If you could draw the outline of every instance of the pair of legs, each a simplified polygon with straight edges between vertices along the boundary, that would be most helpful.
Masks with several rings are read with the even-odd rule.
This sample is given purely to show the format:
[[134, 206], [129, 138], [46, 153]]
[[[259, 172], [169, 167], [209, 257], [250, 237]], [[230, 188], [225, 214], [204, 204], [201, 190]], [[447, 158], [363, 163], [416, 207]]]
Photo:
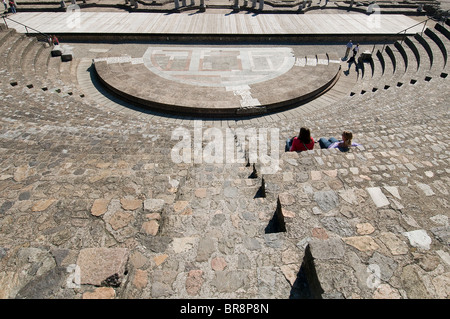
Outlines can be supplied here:
[[349, 47], [346, 48], [345, 58], [347, 58], [350, 52], [351, 48]]
[[329, 147], [332, 144], [339, 141], [336, 138], [332, 137], [327, 140], [327, 139], [322, 137], [322, 138], [319, 139], [319, 144], [321, 148], [321, 149], [325, 149]]
[[290, 138], [286, 140], [285, 148], [285, 152], [289, 152], [290, 150], [291, 145], [292, 147], [293, 138]]

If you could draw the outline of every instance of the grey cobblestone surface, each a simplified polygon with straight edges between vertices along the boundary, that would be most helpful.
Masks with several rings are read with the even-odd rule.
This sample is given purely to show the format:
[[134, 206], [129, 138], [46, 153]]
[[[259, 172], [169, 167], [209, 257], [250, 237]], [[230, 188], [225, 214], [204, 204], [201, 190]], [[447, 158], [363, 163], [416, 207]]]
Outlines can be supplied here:
[[[28, 75], [21, 79], [15, 65], [4, 62], [19, 49], [19, 36], [13, 35], [0, 46], [2, 54], [0, 97], [2, 106], [0, 124], [0, 298], [312, 298], [449, 298], [450, 267], [449, 232], [449, 154], [448, 147], [449, 121], [448, 78], [440, 76], [449, 69], [441, 68], [427, 82], [421, 73], [416, 82], [351, 96], [352, 84], [357, 85], [356, 74], [351, 71], [352, 80], [342, 87], [346, 94], [325, 97], [292, 111], [251, 119], [194, 122], [194, 120], [140, 112], [107, 100], [97, 91], [86, 91], [86, 60], [98, 56], [101, 49], [128, 52], [132, 46], [138, 58], [144, 45], [96, 46], [74, 44], [75, 59], [67, 64], [49, 57], [45, 73], [41, 64], [24, 65]], [[229, 146], [245, 158], [239, 163], [175, 163], [170, 154], [176, 142], [171, 136], [176, 128], [184, 129], [195, 140], [201, 122], [200, 132], [230, 133]], [[310, 127], [314, 138], [337, 136], [345, 129], [353, 130], [355, 141], [363, 145], [345, 153], [321, 149], [300, 153], [284, 153], [284, 141], [297, 133], [300, 126]], [[254, 166], [249, 162], [250, 146], [234, 139], [239, 129], [264, 129], [278, 133], [279, 169], [275, 174], [263, 174], [264, 165], [259, 157]], [[309, 46], [304, 50], [322, 53], [317, 47]], [[202, 150], [206, 153], [209, 141], [205, 138]]]

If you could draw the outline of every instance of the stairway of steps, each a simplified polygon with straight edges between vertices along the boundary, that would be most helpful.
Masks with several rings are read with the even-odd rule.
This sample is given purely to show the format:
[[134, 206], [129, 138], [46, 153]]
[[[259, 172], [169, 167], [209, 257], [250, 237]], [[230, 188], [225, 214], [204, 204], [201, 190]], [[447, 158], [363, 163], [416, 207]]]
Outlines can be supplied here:
[[[443, 61], [443, 65], [445, 68], [447, 64], [448, 56], [447, 49], [443, 41], [439, 35], [439, 34], [440, 33], [435, 30], [429, 28], [427, 29], [426, 29], [424, 33], [427, 37], [427, 39], [432, 39], [429, 42], [438, 47], [440, 49], [433, 51], [437, 53], [435, 53], [434, 57], [438, 57], [435, 55], [441, 56]], [[441, 55], [440, 55], [436, 52], [441, 52]]]
[[15, 70], [20, 68], [21, 55], [23, 50], [29, 44], [29, 40], [26, 36], [22, 35], [14, 39], [16, 40], [14, 42], [11, 46], [10, 49], [5, 52], [3, 56], [4, 58], [4, 64], [3, 64], [7, 71], [12, 81], [10, 82], [24, 82], [21, 73], [19, 72], [16, 73]]
[[[388, 89], [381, 89], [375, 92], [366, 93], [367, 97], [364, 95], [357, 95], [343, 99], [338, 103], [328, 106], [325, 113], [318, 111], [308, 117], [307, 121], [310, 123], [321, 118], [323, 119], [322, 127], [327, 126], [329, 121], [334, 117], [329, 114], [333, 114], [341, 120], [343, 126], [348, 122], [355, 122], [359, 125], [365, 125], [360, 121], [355, 121], [354, 117], [363, 117], [365, 121], [379, 119], [381, 125], [382, 120], [397, 121], [403, 118], [397, 117], [385, 117], [383, 112], [379, 112], [379, 108], [376, 106], [378, 101], [380, 107], [389, 107], [390, 105], [400, 103], [405, 104], [404, 114], [404, 118], [407, 119], [413, 116], [419, 118], [423, 115], [420, 112], [411, 114], [408, 114], [408, 105], [411, 101], [410, 94], [416, 97], [417, 93], [414, 88], [421, 87], [425, 87], [434, 91], [434, 82], [445, 87], [445, 78], [435, 77], [429, 81], [422, 79], [414, 84], [408, 83], [401, 87], [394, 86]], [[390, 92], [392, 90], [395, 97], [396, 93], [400, 95], [404, 94], [409, 98], [403, 100], [396, 98], [394, 100]], [[419, 95], [417, 98], [424, 101], [424, 105], [426, 105], [426, 100], [430, 98], [427, 96], [424, 97]], [[376, 107], [372, 108], [365, 106], [369, 99], [374, 101], [370, 104]], [[391, 96], [391, 98], [382, 102], [387, 96]], [[432, 109], [428, 112], [437, 112]], [[358, 111], [352, 110], [358, 108]], [[347, 115], [349, 116], [341, 116], [343, 114]], [[299, 129], [296, 127], [295, 132]]]
[[447, 77], [446, 64], [446, 42], [445, 37], [434, 25], [433, 29], [426, 29], [422, 35], [418, 34], [407, 37], [401, 41], [397, 41], [392, 44], [374, 46], [372, 49], [372, 59], [364, 62], [360, 61], [358, 67], [361, 72], [358, 75], [357, 83], [352, 89], [351, 95], [360, 94], [381, 89], [387, 89], [391, 87], [399, 87], [406, 83], [414, 84], [416, 82], [422, 80], [430, 81], [433, 77]]
[[[419, 231], [428, 235], [435, 251], [444, 252], [448, 243], [445, 225], [437, 222], [448, 203], [441, 198], [448, 195], [448, 153], [441, 127], [448, 126], [449, 120], [445, 100], [441, 97], [440, 108], [429, 110], [413, 97], [414, 86], [397, 89], [413, 96], [406, 104], [397, 103], [395, 107], [381, 106], [376, 110], [387, 118], [396, 119], [395, 112], [415, 110], [419, 115], [412, 120], [386, 122], [381, 121], [359, 127], [356, 139], [362, 146], [353, 148], [349, 153], [342, 153], [335, 149], [329, 150], [316, 149], [306, 152], [281, 152], [279, 173], [262, 176], [267, 200], [278, 203], [277, 215], [284, 227], [285, 236], [304, 249], [305, 255], [302, 266], [310, 283], [315, 282], [319, 284], [314, 293], [326, 298], [381, 297], [385, 289], [389, 290], [390, 298], [404, 298], [405, 293], [411, 295], [416, 293], [412, 287], [402, 291], [395, 289], [395, 282], [407, 282], [406, 272], [412, 271], [417, 276], [424, 276], [428, 282], [433, 282], [432, 275], [415, 266], [408, 267], [424, 257], [433, 258], [423, 251], [416, 252], [416, 243], [409, 241], [409, 236]], [[371, 97], [364, 95], [358, 98], [360, 103], [348, 108], [353, 117], [352, 123], [364, 122], [363, 109], [374, 110], [377, 102], [370, 103]], [[325, 131], [316, 119], [310, 120], [321, 128], [312, 126], [313, 135], [318, 137], [347, 126], [339, 119], [327, 120]], [[369, 265], [375, 265], [381, 268], [382, 281], [375, 288], [366, 284], [370, 277]], [[437, 298], [442, 295], [436, 286], [427, 285], [425, 289]], [[395, 95], [393, 90], [380, 93], [386, 95], [381, 101], [389, 101], [389, 95]], [[431, 83], [443, 88], [444, 78]], [[421, 88], [425, 90], [429, 83], [423, 82]], [[389, 267], [380, 260], [388, 261]], [[434, 120], [441, 124], [433, 125]]]
[[410, 77], [412, 77], [419, 69], [419, 65], [420, 67], [419, 61], [417, 61], [416, 56], [408, 44], [412, 42], [407, 42], [406, 37], [405, 40], [397, 44], [397, 48], [402, 56], [403, 60], [405, 64], [405, 76]]
[[391, 78], [386, 79], [385, 82], [391, 87], [396, 85], [399, 83], [403, 83], [399, 81], [404, 77], [405, 77], [406, 67], [404, 59], [397, 47], [395, 45], [387, 45], [386, 48], [389, 57], [392, 64], [393, 64], [393, 68], [394, 72]]
[[23, 37], [20, 42], [17, 46], [15, 46], [14, 50], [10, 50], [6, 59], [6, 65], [7, 69], [11, 76], [16, 81], [21, 83], [25, 83], [24, 75], [21, 71], [21, 62], [23, 59], [23, 53], [33, 44], [32, 42], [36, 39], [25, 37]]
[[[304, 249], [306, 254], [311, 251], [315, 271], [307, 271], [307, 276], [316, 275], [321, 288], [316, 291], [323, 298], [371, 298], [382, 291], [366, 284], [371, 272], [367, 271], [369, 265], [376, 265], [382, 269], [383, 287], [391, 291], [391, 297], [402, 298], [404, 293], [393, 288], [396, 282], [407, 280], [404, 267], [420, 257], [421, 253], [414, 254], [415, 248], [408, 240], [409, 232], [424, 228], [431, 238], [435, 249], [442, 252], [448, 239], [440, 237], [439, 224], [434, 222], [438, 212], [444, 210], [445, 202], [433, 200], [435, 196], [445, 196], [448, 192], [446, 185], [445, 168], [448, 163], [434, 164], [427, 161], [408, 161], [396, 151], [376, 152], [357, 151], [344, 155], [337, 152], [327, 150], [320, 153], [312, 152], [296, 154], [286, 153], [284, 157], [283, 175], [277, 176], [264, 176], [267, 197], [275, 197], [279, 204], [278, 214], [284, 223], [287, 238], [291, 239]], [[436, 297], [441, 294], [432, 286], [427, 288]], [[434, 169], [441, 172], [438, 178], [431, 179]], [[430, 275], [422, 272], [419, 267], [418, 272], [428, 280], [432, 280]], [[415, 201], [418, 196], [425, 199], [420, 204]], [[409, 288], [406, 293], [413, 294], [413, 289]]]
[[[416, 35], [417, 40], [421, 42], [427, 52], [431, 66], [429, 72], [433, 73], [437, 73], [444, 69], [446, 63], [443, 55], [437, 44], [427, 35], [424, 33], [421, 35]], [[422, 54], [422, 60], [424, 59]]]
[[367, 62], [363, 62], [367, 65], [366, 69], [368, 73], [367, 78], [363, 83], [361, 92], [366, 91], [371, 91], [378, 90], [379, 84], [377, 84], [381, 81], [384, 74], [384, 62], [385, 64], [384, 58], [379, 50], [375, 51], [375, 48], [373, 48], [372, 55], [372, 59]]
[[38, 83], [40, 83], [39, 87], [42, 89], [47, 87], [46, 80], [48, 71], [48, 67], [51, 56], [51, 47], [47, 47], [43, 46], [43, 48], [37, 52], [34, 61], [34, 67], [33, 69], [34, 73], [34, 77]]
[[[3, 71], [6, 76], [8, 76], [8, 80], [6, 81], [15, 82], [14, 78], [12, 78], [7, 67], [8, 62], [8, 56], [10, 51], [14, 50], [18, 43], [22, 42], [20, 41], [26, 36], [21, 36], [17, 37], [13, 36], [8, 36], [1, 46], [2, 50], [1, 53], [2, 63], [1, 61], [2, 69], [2, 73]], [[2, 80], [2, 84], [6, 84], [3, 82]]]
[[74, 80], [78, 61], [74, 61], [62, 62], [60, 57], [51, 57], [51, 47], [44, 43], [36, 41], [35, 37], [28, 37], [17, 33], [13, 30], [2, 31], [2, 52], [4, 71], [9, 77], [4, 79], [3, 84], [8, 85], [24, 87], [32, 89], [47, 91], [50, 93], [56, 93], [62, 96], [70, 95], [82, 101], [83, 95], [78, 88]]
[[[35, 41], [30, 41], [30, 48], [25, 49], [21, 60], [21, 68], [20, 72], [22, 73], [24, 78], [28, 81], [33, 78], [35, 78], [35, 73], [36, 63], [39, 63], [38, 57], [45, 48], [45, 45], [42, 43], [38, 44], [33, 42]], [[33, 86], [37, 87], [41, 87], [40, 83], [36, 77], [36, 82]]]
[[411, 47], [415, 49], [416, 60], [418, 61], [419, 67], [419, 71], [423, 74], [427, 74], [434, 71], [433, 67], [437, 69], [438, 62], [435, 66], [433, 63], [433, 57], [431, 48], [429, 44], [424, 40], [422, 35], [417, 34], [413, 37], [409, 37], [408, 40]]

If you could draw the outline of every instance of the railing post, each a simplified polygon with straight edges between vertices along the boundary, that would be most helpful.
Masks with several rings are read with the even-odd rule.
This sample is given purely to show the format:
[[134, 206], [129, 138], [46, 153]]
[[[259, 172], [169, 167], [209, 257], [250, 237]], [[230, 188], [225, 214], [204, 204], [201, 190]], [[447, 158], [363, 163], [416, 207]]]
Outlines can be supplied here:
[[421, 34], [422, 37], [423, 35], [423, 33], [425, 28], [428, 21], [428, 19], [426, 20], [425, 21]]
[[400, 44], [402, 45], [404, 40], [406, 37], [406, 33], [407, 29], [404, 30], [404, 35], [403, 36]]
[[387, 39], [385, 39], [381, 52], [381, 53], [385, 53], [384, 52], [386, 45]]
[[29, 30], [27, 29], [30, 29], [36, 32], [36, 39], [38, 35], [44, 36], [43, 37], [46, 39], [48, 39], [49, 35], [46, 34], [41, 32], [40, 31], [26, 25], [22, 23], [18, 22], [3, 15], [4, 16], [2, 16], [6, 26], [9, 28], [6, 22], [6, 18], [7, 19], [24, 27], [27, 35], [29, 34]]

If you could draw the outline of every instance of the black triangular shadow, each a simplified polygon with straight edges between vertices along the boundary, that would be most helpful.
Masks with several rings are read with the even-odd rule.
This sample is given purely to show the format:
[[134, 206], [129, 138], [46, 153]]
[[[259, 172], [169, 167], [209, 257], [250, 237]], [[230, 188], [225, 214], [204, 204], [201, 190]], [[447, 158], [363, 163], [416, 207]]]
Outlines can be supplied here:
[[265, 181], [263, 177], [262, 179], [261, 186], [259, 188], [257, 192], [254, 197], [254, 199], [257, 198], [264, 198], [266, 197], [265, 186]]
[[315, 267], [314, 260], [310, 250], [309, 244], [306, 248], [304, 258], [296, 279], [291, 289], [289, 299], [322, 299], [322, 295], [324, 292], [320, 284]]
[[275, 233], [282, 232], [286, 232], [284, 217], [282, 213], [281, 204], [279, 199], [278, 197], [277, 204], [277, 208], [272, 218], [269, 222], [265, 229], [265, 234]]

